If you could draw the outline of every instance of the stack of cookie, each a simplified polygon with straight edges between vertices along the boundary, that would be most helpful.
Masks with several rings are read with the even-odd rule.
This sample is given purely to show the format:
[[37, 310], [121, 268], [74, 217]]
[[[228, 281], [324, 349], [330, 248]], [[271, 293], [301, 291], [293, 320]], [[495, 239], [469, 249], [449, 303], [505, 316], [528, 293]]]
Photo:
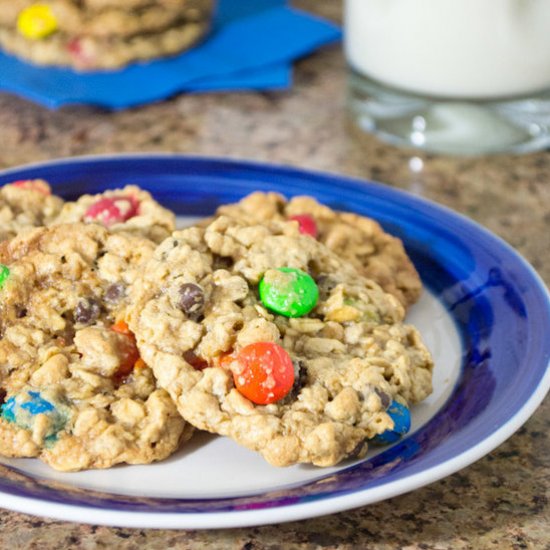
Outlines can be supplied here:
[[235, 205], [223, 206], [214, 218], [176, 232], [174, 216], [133, 185], [68, 203], [52, 196], [45, 181], [11, 183], [0, 190], [0, 207], [17, 220], [16, 208], [2, 197], [9, 192], [33, 193], [46, 210], [12, 224], [15, 235], [0, 243], [0, 455], [37, 457], [61, 471], [109, 467], [118, 463], [147, 463], [170, 456], [198, 429], [229, 437], [280, 467], [304, 462], [324, 467], [365, 455], [369, 442], [385, 444], [397, 441], [410, 427], [409, 407], [431, 393], [432, 359], [415, 328], [404, 323], [405, 310], [420, 295], [420, 281], [399, 240], [386, 234], [373, 220], [330, 210], [307, 196], [286, 201], [278, 194], [254, 194]]
[[71, 66], [79, 70], [115, 69], [137, 61], [143, 61], [176, 54], [195, 44], [209, 29], [213, 10], [213, 0], [130, 0], [122, 4], [115, 0], [46, 0], [39, 2], [32, 0], [0, 0], [0, 48], [40, 65], [52, 65]]

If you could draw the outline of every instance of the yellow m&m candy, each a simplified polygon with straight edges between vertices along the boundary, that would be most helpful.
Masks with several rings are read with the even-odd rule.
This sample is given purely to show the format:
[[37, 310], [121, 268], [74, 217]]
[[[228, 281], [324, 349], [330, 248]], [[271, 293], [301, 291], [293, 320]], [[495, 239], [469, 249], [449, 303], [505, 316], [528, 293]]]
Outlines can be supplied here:
[[18, 17], [17, 24], [18, 31], [27, 38], [37, 40], [44, 38], [56, 32], [58, 26], [56, 18], [50, 6], [46, 4], [34, 4], [21, 11]]

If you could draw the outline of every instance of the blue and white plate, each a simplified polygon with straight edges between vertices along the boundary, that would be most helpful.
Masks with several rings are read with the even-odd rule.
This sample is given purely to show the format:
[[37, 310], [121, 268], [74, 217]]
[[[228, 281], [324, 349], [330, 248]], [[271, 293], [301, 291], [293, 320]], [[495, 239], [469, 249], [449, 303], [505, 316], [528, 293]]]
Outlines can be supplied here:
[[212, 213], [219, 204], [235, 201], [254, 190], [276, 190], [287, 195], [310, 194], [332, 207], [377, 218], [388, 231], [402, 238], [427, 288], [419, 303], [413, 307], [408, 319], [418, 326], [435, 358], [434, 393], [427, 401], [413, 409], [413, 427], [407, 438], [360, 461], [328, 469], [299, 466], [279, 470], [268, 465], [258, 456], [226, 439], [200, 433], [176, 455], [161, 463], [144, 466], [122, 466], [108, 470], [61, 474], [32, 459], [0, 460], [0, 505], [9, 509], [73, 521], [133, 527], [215, 528], [284, 522], [326, 514], [380, 501], [415, 489], [449, 475], [487, 454], [517, 430], [537, 408], [550, 387], [550, 300], [546, 288], [531, 267], [503, 241], [467, 219], [437, 205], [379, 184], [330, 175], [255, 163], [165, 155], [140, 155], [71, 159], [29, 166], [0, 173], [0, 182], [41, 177], [51, 182], [56, 193], [68, 198], [133, 182], [150, 190], [160, 202], [177, 212], [184, 221]]

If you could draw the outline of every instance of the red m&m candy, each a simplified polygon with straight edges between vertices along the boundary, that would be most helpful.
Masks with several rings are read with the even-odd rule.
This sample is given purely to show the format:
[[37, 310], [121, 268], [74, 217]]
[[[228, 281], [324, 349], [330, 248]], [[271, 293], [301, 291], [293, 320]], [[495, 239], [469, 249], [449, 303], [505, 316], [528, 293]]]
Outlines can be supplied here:
[[265, 405], [277, 402], [286, 396], [293, 387], [295, 377], [293, 363], [288, 353], [280, 346], [272, 342], [256, 342], [242, 348], [231, 363], [234, 381], [237, 390], [249, 400], [259, 405]]
[[78, 38], [72, 38], [67, 45], [67, 50], [75, 63], [80, 68], [93, 68], [96, 61], [93, 45], [89, 40]]
[[49, 187], [44, 181], [40, 180], [20, 180], [10, 183], [15, 187], [25, 189], [37, 192], [47, 196], [51, 194], [51, 191]]
[[117, 223], [121, 223], [137, 215], [139, 207], [139, 201], [135, 198], [131, 196], [113, 196], [100, 199], [89, 207], [84, 215], [84, 221], [88, 222], [92, 221], [100, 223], [105, 226], [108, 227]]
[[298, 222], [299, 228], [300, 233], [312, 236], [314, 238], [316, 238], [318, 234], [318, 230], [317, 225], [314, 219], [311, 215], [307, 214], [297, 214], [299, 215], [290, 216], [288, 220], [296, 221]]

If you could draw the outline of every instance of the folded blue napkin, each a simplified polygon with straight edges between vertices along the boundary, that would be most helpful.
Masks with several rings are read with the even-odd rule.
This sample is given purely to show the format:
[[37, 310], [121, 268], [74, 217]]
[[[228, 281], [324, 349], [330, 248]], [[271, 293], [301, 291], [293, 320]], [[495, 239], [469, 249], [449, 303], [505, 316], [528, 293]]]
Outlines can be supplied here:
[[0, 90], [16, 94], [53, 109], [66, 104], [91, 104], [113, 109], [122, 109], [163, 99], [180, 92], [283, 89], [291, 85], [291, 62], [319, 47], [340, 39], [340, 30], [336, 25], [306, 13], [288, 7], [284, 0], [220, 0], [212, 33], [197, 47], [176, 57], [132, 65], [120, 71], [108, 72], [79, 73], [69, 69], [37, 67], [0, 52]]

